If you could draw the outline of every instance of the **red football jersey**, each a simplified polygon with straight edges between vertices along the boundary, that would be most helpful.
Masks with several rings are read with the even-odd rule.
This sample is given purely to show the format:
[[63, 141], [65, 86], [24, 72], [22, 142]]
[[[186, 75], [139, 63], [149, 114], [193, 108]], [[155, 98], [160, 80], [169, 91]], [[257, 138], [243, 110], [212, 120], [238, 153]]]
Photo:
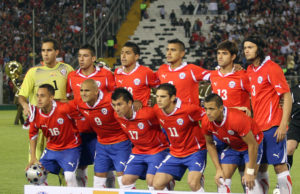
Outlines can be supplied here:
[[247, 71], [251, 87], [251, 100], [253, 111], [254, 116], [253, 117], [260, 129], [264, 131], [269, 129], [274, 126], [279, 126], [282, 118], [283, 111], [279, 104], [280, 99], [281, 95], [290, 91], [289, 86], [286, 80], [282, 70], [279, 65], [269, 59], [271, 57], [267, 57], [260, 66], [256, 67], [249, 65]]
[[63, 103], [52, 101], [53, 108], [49, 114], [44, 114], [41, 109], [32, 106], [32, 113], [31, 111], [30, 121], [29, 138], [32, 139], [37, 138], [39, 129], [41, 129], [44, 135], [47, 139], [47, 143], [46, 147], [51, 150], [62, 150], [69, 149], [77, 147], [81, 144], [81, 140], [73, 121], [67, 113], [64, 108]]
[[208, 119], [207, 115], [205, 115], [202, 121], [202, 126], [204, 130], [206, 135], [214, 135], [220, 140], [227, 144], [233, 149], [239, 151], [244, 151], [248, 149], [248, 146], [241, 138], [249, 133], [251, 130], [253, 134], [259, 145], [263, 138], [263, 133], [259, 129], [257, 124], [249, 117], [241, 111], [237, 109], [224, 107], [224, 117], [222, 123], [210, 122]]
[[150, 68], [140, 65], [137, 63], [135, 68], [129, 73], [125, 73], [123, 70], [123, 67], [117, 68], [115, 71], [115, 78], [116, 86], [119, 87], [123, 87], [127, 89], [133, 96], [133, 100], [138, 100], [142, 102], [143, 106], [148, 106], [148, 102], [150, 97], [151, 89], [153, 87], [158, 85], [159, 81], [155, 74]]
[[174, 85], [176, 87], [177, 91], [177, 97], [181, 99], [183, 102], [188, 103], [192, 103], [198, 105], [199, 105], [200, 102], [199, 97], [199, 81], [207, 80], [209, 79], [210, 71], [204, 69], [200, 67], [193, 64], [188, 64], [184, 62], [182, 65], [174, 69], [171, 69], [170, 65], [166, 64], [161, 65], [157, 72], [158, 77], [160, 81], [160, 83], [170, 83]]
[[[111, 71], [105, 67], [99, 68], [101, 67], [96, 66], [95, 68], [95, 72], [87, 76], [82, 74], [80, 68], [76, 71], [72, 71], [68, 76], [67, 87], [67, 95], [70, 96], [73, 92], [74, 100], [79, 100], [79, 102], [81, 98], [80, 93], [81, 83], [87, 79], [93, 79], [97, 82], [98, 87], [104, 94], [115, 89], [115, 84], [114, 77]], [[91, 132], [92, 130], [85, 118], [80, 118], [82, 119], [77, 119], [76, 122], [77, 127], [80, 132]]]
[[127, 134], [134, 146], [132, 150], [132, 154], [155, 154], [164, 150], [168, 148], [169, 146], [166, 136], [162, 131], [160, 127], [159, 123], [152, 108], [150, 107], [144, 107], [137, 112], [133, 112], [133, 116], [129, 120], [123, 117], [119, 117], [115, 111], [115, 116], [117, 120], [120, 124], [123, 130]]
[[170, 143], [170, 154], [176, 157], [185, 157], [196, 152], [200, 150], [206, 149], [204, 136], [203, 135], [202, 130], [199, 125], [199, 122], [202, 118], [204, 111], [199, 106], [192, 104], [182, 103], [180, 99], [177, 99], [176, 107], [174, 111], [168, 115], [164, 111], [159, 108], [157, 104], [154, 106], [154, 110], [159, 121], [161, 125], [167, 133]]
[[221, 71], [215, 70], [217, 71], [211, 71], [210, 79], [213, 93], [215, 93], [219, 95], [222, 99], [225, 106], [230, 107], [242, 107], [240, 106], [246, 107], [250, 110], [251, 110], [250, 105], [250, 89], [249, 80], [246, 71], [243, 70], [226, 74], [225, 75], [220, 72]]
[[111, 93], [108, 93], [104, 96], [103, 92], [99, 91], [99, 96], [93, 107], [89, 106], [88, 104], [83, 102], [82, 100], [78, 101], [72, 100], [67, 103], [72, 107], [73, 110], [78, 110], [85, 118], [93, 130], [97, 133], [97, 137], [98, 141], [102, 144], [113, 144], [128, 140], [128, 138], [121, 128], [119, 124], [116, 120], [114, 116], [114, 111], [111, 105]]
[[77, 100], [81, 98], [80, 93], [81, 83], [87, 79], [93, 79], [97, 82], [98, 87], [104, 94], [109, 91], [113, 91], [115, 88], [115, 84], [114, 77], [111, 71], [108, 69], [104, 67], [101, 68], [97, 66], [95, 66], [95, 72], [87, 76], [82, 74], [80, 69], [76, 70], [78, 71], [73, 71], [68, 74], [67, 89], [67, 95], [70, 96], [73, 92], [74, 99]]

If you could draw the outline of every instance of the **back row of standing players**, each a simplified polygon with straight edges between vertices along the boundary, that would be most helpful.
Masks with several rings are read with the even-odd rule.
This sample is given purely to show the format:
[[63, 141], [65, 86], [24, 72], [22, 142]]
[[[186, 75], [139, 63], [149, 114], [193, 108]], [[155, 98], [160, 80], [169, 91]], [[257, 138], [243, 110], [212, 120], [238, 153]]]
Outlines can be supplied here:
[[[171, 184], [173, 179], [180, 180], [186, 169], [190, 170], [188, 177], [189, 186], [194, 191], [203, 191], [202, 175], [206, 161], [206, 145], [217, 170], [215, 178], [219, 192], [230, 192], [231, 177], [237, 167], [246, 163], [245, 174], [241, 175], [250, 192], [267, 193], [269, 185], [267, 170], [267, 164], [273, 164], [278, 178], [278, 183], [281, 193], [292, 193], [291, 180], [286, 164], [286, 131], [291, 108], [291, 96], [288, 85], [280, 67], [263, 54], [264, 43], [259, 37], [251, 36], [244, 41], [244, 54], [250, 64], [247, 70], [235, 71], [233, 62], [237, 55], [237, 47], [233, 42], [225, 41], [219, 44], [217, 50], [219, 69], [215, 71], [209, 71], [197, 66], [182, 61], [185, 54], [184, 44], [177, 39], [169, 41], [166, 56], [168, 64], [163, 64], [156, 73], [148, 68], [137, 63], [140, 53], [138, 46], [128, 41], [123, 47], [121, 53], [122, 66], [115, 71], [114, 76], [107, 68], [94, 66], [95, 56], [94, 48], [88, 45], [81, 47], [78, 54], [80, 69], [73, 71], [67, 64], [56, 62], [55, 58], [58, 53], [57, 43], [52, 39], [43, 40], [42, 53], [44, 65], [31, 68], [26, 75], [18, 98], [23, 107], [26, 115], [31, 115], [30, 140], [36, 141], [38, 129], [42, 129], [48, 140], [46, 151], [40, 161], [51, 173], [58, 173], [57, 165], [64, 168], [67, 184], [71, 186], [85, 185], [87, 180], [86, 166], [93, 163], [96, 143], [94, 187], [105, 187], [107, 172], [116, 170], [119, 184], [124, 188], [134, 188], [137, 178], [146, 178], [149, 189], [163, 189]], [[50, 126], [49, 120], [56, 109], [63, 114], [75, 117], [79, 111], [83, 116], [77, 118], [76, 123], [80, 135], [66, 143], [57, 126]], [[56, 156], [55, 151], [79, 147], [80, 139], [82, 139], [82, 146], [75, 152], [82, 152], [76, 176], [75, 171], [77, 167], [76, 159], [69, 164], [60, 160], [64, 157]], [[43, 109], [43, 94], [37, 91], [52, 91], [45, 86], [39, 87], [45, 83], [51, 84], [55, 90], [54, 100], [65, 100], [67, 95], [75, 99], [67, 103], [51, 102], [51, 110]], [[199, 81], [210, 80], [214, 94], [219, 94], [209, 96], [205, 104], [206, 116], [199, 103]], [[157, 104], [152, 108], [148, 107], [151, 88], [159, 86], [157, 92]], [[166, 132], [170, 143], [170, 153], [165, 153], [169, 144], [157, 129], [160, 124]], [[27, 103], [27, 98], [31, 99], [31, 103], [42, 109], [33, 113]], [[53, 123], [62, 125], [66, 119], [56, 116]], [[34, 145], [31, 149], [31, 164], [38, 160], [33, 150]], [[213, 135], [220, 139], [217, 151], [212, 139]], [[253, 120], [249, 117], [251, 112], [249, 93], [251, 97]], [[128, 93], [121, 89], [115, 90], [116, 86], [126, 88]], [[279, 105], [279, 99], [283, 97], [283, 107]], [[128, 137], [134, 146], [130, 157], [131, 146]], [[128, 110], [128, 103], [136, 108]], [[197, 123], [202, 120], [202, 130]], [[95, 131], [99, 140], [95, 143]], [[139, 104], [143, 104], [143, 108], [138, 110]], [[51, 159], [59, 161], [50, 163]], [[132, 94], [133, 102], [128, 94]], [[55, 152], [52, 159], [51, 151]], [[265, 136], [262, 141], [262, 131]], [[154, 156], [147, 159], [147, 155]], [[145, 170], [145, 163], [149, 165]], [[237, 112], [234, 108], [242, 110]], [[93, 151], [88, 153], [85, 149]], [[116, 113], [112, 113], [114, 108]], [[145, 135], [141, 134], [141, 129]]]

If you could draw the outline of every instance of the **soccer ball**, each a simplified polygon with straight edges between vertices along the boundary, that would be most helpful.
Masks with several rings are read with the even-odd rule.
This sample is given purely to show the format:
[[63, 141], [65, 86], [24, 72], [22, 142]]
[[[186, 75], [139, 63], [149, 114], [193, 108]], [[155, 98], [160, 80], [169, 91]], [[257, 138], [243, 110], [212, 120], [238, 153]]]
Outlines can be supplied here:
[[47, 172], [44, 167], [38, 164], [33, 164], [26, 170], [26, 174], [25, 174], [28, 181], [32, 184], [36, 185], [40, 185], [46, 181], [47, 176]]

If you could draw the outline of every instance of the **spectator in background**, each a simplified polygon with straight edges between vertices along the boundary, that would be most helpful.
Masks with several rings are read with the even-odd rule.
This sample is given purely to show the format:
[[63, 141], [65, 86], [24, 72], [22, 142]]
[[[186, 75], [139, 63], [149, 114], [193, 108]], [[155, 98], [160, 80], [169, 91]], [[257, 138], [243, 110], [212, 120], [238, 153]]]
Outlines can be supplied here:
[[185, 37], [187, 37], [187, 38], [191, 36], [190, 33], [191, 24], [188, 18], [187, 17], [184, 23]]
[[141, 4], [140, 5], [141, 16], [140, 20], [144, 19], [143, 18], [147, 7], [146, 0], [143, 0]]
[[184, 1], [180, 6], [181, 11], [183, 15], [185, 15], [187, 11], [187, 7]]
[[190, 1], [189, 4], [187, 8], [188, 12], [189, 15], [193, 15], [193, 14], [195, 7], [194, 6]]
[[175, 19], [176, 19], [176, 15], [174, 9], [172, 9], [171, 14], [170, 12], [169, 18], [171, 22], [171, 24], [173, 24]]
[[161, 19], [165, 19], [165, 9], [163, 5], [160, 9], [160, 15]]
[[184, 24], [184, 22], [182, 18], [180, 18], [178, 22], [179, 27], [180, 26], [183, 26]]
[[208, 10], [210, 14], [218, 14], [218, 4], [216, 0], [211, 0], [209, 4], [208, 5]]

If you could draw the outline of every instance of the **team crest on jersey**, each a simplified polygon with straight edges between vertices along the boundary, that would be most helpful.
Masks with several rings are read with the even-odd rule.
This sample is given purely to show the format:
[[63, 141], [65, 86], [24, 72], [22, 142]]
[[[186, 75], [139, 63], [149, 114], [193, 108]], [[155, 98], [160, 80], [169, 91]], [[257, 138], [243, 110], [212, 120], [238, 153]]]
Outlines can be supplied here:
[[106, 108], [102, 108], [101, 110], [102, 114], [107, 115], [108, 111]]
[[184, 79], [186, 76], [187, 75], [183, 72], [179, 74], [179, 78], [181, 79]]
[[100, 85], [101, 87], [101, 82], [100, 81], [96, 81], [96, 83], [99, 89]]
[[58, 118], [57, 120], [58, 124], [62, 124], [61, 125], [64, 123], [64, 119], [62, 118]]
[[234, 88], [236, 84], [234, 81], [230, 81], [229, 83], [229, 87], [232, 88]]
[[67, 72], [67, 70], [65, 69], [61, 69], [61, 71], [60, 71], [63, 76], [66, 76]]
[[179, 118], [178, 120], [177, 118], [177, 124], [179, 125], [183, 125], [184, 122], [183, 119]]
[[257, 80], [258, 83], [261, 84], [263, 80], [262, 76], [259, 76]]
[[136, 85], [140, 85], [141, 82], [140, 79], [136, 78], [135, 80], [134, 78], [134, 84]]
[[138, 128], [142, 130], [143, 128], [144, 130], [144, 124], [141, 122], [139, 122], [137, 126], [138, 126]]
[[234, 135], [234, 131], [233, 130], [229, 130], [227, 131], [229, 135]]

